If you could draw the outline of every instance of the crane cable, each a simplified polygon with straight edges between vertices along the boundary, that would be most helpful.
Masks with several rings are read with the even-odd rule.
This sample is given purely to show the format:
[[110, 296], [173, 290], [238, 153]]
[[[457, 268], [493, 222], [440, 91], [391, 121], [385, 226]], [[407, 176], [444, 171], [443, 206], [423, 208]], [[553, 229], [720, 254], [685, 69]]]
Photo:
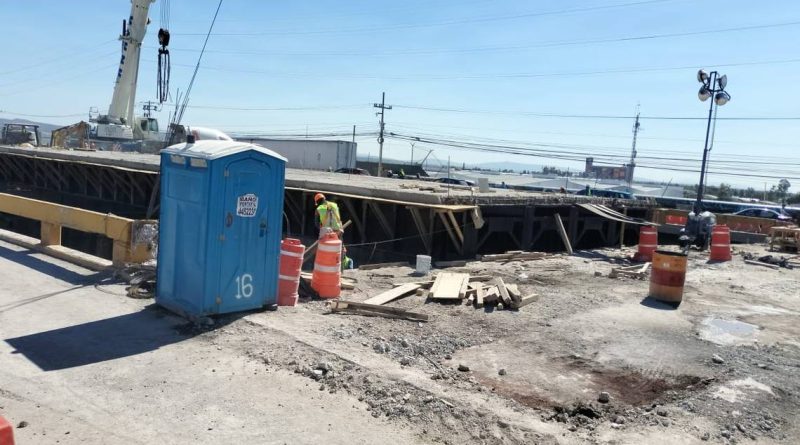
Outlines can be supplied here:
[[158, 32], [158, 40], [160, 47], [158, 51], [157, 94], [159, 102], [162, 104], [168, 100], [169, 96], [170, 62], [170, 54], [167, 48], [169, 44], [170, 38], [169, 26], [170, 10], [169, 0], [162, 0], [161, 11], [160, 28]]

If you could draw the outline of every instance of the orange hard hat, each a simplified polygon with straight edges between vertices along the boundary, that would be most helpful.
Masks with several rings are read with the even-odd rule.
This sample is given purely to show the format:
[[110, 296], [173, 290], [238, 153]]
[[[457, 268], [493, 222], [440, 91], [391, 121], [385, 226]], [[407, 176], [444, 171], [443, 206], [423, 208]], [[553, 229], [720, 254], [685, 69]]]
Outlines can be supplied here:
[[326, 198], [324, 194], [320, 193], [316, 193], [314, 196], [314, 202], [317, 203], [321, 200], [325, 200]]

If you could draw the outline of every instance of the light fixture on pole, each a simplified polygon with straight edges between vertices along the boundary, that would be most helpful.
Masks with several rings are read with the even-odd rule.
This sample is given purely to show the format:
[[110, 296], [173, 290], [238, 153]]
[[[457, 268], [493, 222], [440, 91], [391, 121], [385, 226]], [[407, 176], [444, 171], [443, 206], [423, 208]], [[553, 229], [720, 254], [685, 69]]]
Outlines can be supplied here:
[[724, 105], [730, 101], [731, 97], [725, 90], [727, 83], [727, 75], [720, 75], [716, 70], [709, 73], [703, 70], [699, 70], [697, 74], [697, 79], [702, 85], [698, 93], [699, 100], [703, 102], [713, 97], [715, 99], [710, 102], [706, 134], [699, 182], [696, 201], [694, 205], [694, 211], [697, 215], [703, 210], [702, 206], [702, 202], [705, 186], [705, 180], [707, 160], [709, 149], [709, 138], [714, 107]]

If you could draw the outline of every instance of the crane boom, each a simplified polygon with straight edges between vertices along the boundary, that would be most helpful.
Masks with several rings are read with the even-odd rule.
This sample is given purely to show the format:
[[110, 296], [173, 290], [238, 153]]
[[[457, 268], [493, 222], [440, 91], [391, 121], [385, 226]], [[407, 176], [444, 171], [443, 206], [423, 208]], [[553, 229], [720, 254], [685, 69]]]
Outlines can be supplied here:
[[108, 110], [107, 121], [109, 123], [133, 125], [134, 119], [134, 107], [140, 59], [141, 46], [145, 35], [148, 22], [148, 15], [150, 6], [156, 0], [131, 0], [131, 11], [128, 21], [123, 23], [123, 31], [120, 37], [122, 44], [122, 52], [112, 100]]

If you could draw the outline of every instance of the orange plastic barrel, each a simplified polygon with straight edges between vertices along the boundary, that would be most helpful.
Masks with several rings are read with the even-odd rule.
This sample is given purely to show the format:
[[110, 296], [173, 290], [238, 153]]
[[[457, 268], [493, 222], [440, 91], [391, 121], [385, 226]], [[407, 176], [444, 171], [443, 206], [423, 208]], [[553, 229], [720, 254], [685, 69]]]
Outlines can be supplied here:
[[678, 304], [682, 301], [687, 265], [687, 255], [679, 252], [673, 252], [660, 250], [656, 250], [653, 254], [649, 293], [650, 297], [667, 303]]
[[715, 225], [712, 230], [711, 237], [710, 255], [709, 259], [713, 261], [730, 261], [732, 258], [730, 240], [730, 230], [728, 226], [724, 225]]
[[312, 288], [318, 293], [321, 298], [336, 298], [340, 297], [341, 262], [342, 244], [335, 233], [328, 233], [320, 239], [316, 254], [314, 268], [312, 276]]
[[0, 415], [0, 445], [14, 445], [13, 429], [11, 424], [4, 418]]
[[634, 259], [638, 261], [652, 261], [653, 253], [658, 248], [658, 235], [656, 227], [652, 226], [642, 226], [640, 230], [638, 249], [637, 253], [634, 255]]
[[277, 302], [279, 306], [296, 306], [298, 299], [298, 290], [301, 270], [305, 248], [298, 239], [287, 238], [282, 241], [281, 245], [279, 265], [278, 290], [278, 298]]

